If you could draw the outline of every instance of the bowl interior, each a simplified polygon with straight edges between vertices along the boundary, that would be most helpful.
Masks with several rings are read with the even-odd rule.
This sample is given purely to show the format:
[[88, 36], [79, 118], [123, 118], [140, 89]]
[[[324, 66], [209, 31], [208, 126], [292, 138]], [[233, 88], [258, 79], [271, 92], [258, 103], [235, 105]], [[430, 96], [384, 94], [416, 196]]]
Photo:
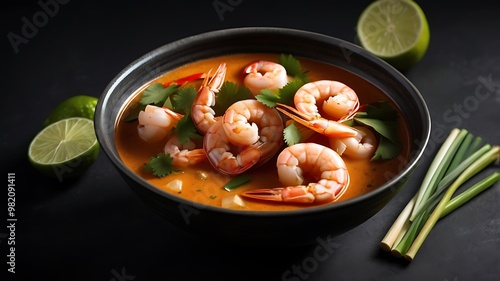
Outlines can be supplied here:
[[[411, 120], [409, 131], [412, 142], [409, 163], [395, 176], [378, 189], [361, 196], [320, 208], [342, 208], [343, 205], [360, 203], [367, 198], [375, 196], [401, 181], [413, 170], [421, 156], [429, 138], [430, 130], [430, 116], [424, 100], [415, 87], [399, 72], [388, 64], [355, 45], [342, 40], [311, 32], [290, 29], [258, 27], [254, 28], [240, 28], [215, 31], [186, 38], [163, 46], [150, 52], [129, 65], [111, 81], [99, 100], [96, 110], [95, 126], [97, 136], [103, 149], [112, 162], [126, 177], [160, 195], [181, 203], [188, 203], [183, 199], [157, 189], [129, 170], [121, 161], [114, 143], [114, 130], [118, 119], [124, 107], [140, 87], [165, 73], [190, 62], [222, 55], [241, 53], [288, 53], [298, 57], [305, 57], [334, 65], [363, 78], [386, 93], [399, 107], [406, 120]], [[291, 210], [290, 214], [266, 214], [266, 212], [247, 212], [247, 214], [268, 216], [269, 215], [292, 215], [296, 212]], [[232, 212], [234, 211], [207, 206], [208, 209], [220, 212]], [[302, 212], [315, 212], [314, 208], [301, 211]]]

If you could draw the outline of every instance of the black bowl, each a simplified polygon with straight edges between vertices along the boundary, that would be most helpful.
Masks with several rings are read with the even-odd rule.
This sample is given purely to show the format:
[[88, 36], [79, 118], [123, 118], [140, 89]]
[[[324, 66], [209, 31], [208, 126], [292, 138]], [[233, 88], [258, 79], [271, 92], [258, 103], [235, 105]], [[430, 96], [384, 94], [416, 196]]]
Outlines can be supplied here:
[[[429, 113], [424, 100], [419, 92], [403, 75], [388, 64], [355, 45], [335, 38], [311, 32], [288, 29], [255, 27], [214, 31], [186, 38], [163, 46], [150, 52], [129, 65], [113, 79], [101, 96], [97, 105], [95, 116], [95, 127], [97, 136], [103, 150], [123, 177], [142, 200], [170, 222], [189, 232], [211, 239], [215, 238], [246, 245], [280, 246], [309, 244], [321, 237], [340, 234], [361, 224], [379, 211], [399, 192], [411, 175], [422, 155], [429, 139], [431, 122]], [[410, 131], [412, 143], [409, 163], [383, 185], [370, 193], [338, 203], [300, 210], [280, 212], [236, 211], [195, 203], [173, 195], [156, 188], [127, 168], [121, 160], [115, 145], [114, 133], [117, 120], [124, 106], [137, 89], [166, 72], [188, 63], [207, 58], [233, 53], [251, 53], [249, 52], [286, 53], [317, 60], [332, 64], [361, 77], [382, 90], [399, 106], [406, 120], [411, 120]]]

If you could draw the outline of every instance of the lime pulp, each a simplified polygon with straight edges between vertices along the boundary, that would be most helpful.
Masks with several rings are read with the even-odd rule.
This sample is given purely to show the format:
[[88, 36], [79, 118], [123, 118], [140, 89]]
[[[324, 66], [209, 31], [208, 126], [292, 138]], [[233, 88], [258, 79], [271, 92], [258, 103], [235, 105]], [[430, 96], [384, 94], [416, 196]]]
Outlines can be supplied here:
[[98, 154], [99, 146], [94, 129], [94, 122], [90, 119], [78, 117], [74, 117], [61, 120], [51, 124], [43, 129], [37, 134], [29, 145], [28, 156], [31, 165], [44, 174], [48, 176], [57, 178], [61, 181], [68, 178], [72, 178], [80, 175], [84, 172], [96, 161]]
[[424, 13], [418, 4], [409, 0], [380, 0], [374, 2], [367, 6], [360, 16], [357, 25], [357, 33], [361, 46], [373, 54], [381, 58], [400, 70], [404, 70], [409, 68], [421, 60], [428, 48], [430, 36], [429, 29], [426, 17]]

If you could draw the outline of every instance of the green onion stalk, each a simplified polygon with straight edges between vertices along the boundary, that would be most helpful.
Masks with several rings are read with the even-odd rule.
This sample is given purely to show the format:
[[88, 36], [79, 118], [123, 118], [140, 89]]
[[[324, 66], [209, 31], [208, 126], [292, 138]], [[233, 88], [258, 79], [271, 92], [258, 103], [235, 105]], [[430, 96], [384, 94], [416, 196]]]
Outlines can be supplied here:
[[[432, 213], [415, 239], [408, 251], [405, 255], [405, 259], [410, 261], [413, 260], [416, 254], [438, 219], [442, 217], [445, 209], [456, 190], [466, 181], [492, 163], [500, 159], [500, 146], [495, 146], [470, 166], [461, 174], [458, 177], [448, 189]], [[486, 185], [495, 183], [499, 178], [499, 173], [495, 173], [477, 184], [480, 186], [475, 188], [482, 189], [481, 185]], [[466, 198], [461, 200], [466, 200]]]
[[500, 146], [483, 145], [481, 137], [475, 137], [464, 129], [453, 129], [436, 154], [423, 180], [419, 190], [402, 211], [380, 243], [381, 248], [386, 251], [390, 251], [396, 257], [404, 256], [407, 260], [411, 261], [428, 234], [438, 220], [464, 204], [500, 180], [500, 173], [495, 172], [453, 198], [450, 198], [461, 185], [495, 161], [500, 159]]

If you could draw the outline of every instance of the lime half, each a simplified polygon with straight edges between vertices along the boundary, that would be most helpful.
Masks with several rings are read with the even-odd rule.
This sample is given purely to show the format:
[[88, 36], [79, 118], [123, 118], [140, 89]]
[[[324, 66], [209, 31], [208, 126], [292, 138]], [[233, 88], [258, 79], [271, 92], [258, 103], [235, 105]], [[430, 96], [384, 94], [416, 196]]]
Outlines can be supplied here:
[[54, 123], [46, 127], [39, 132], [32, 141], [29, 146], [28, 157], [31, 164], [38, 170], [47, 176], [54, 177], [60, 180], [76, 177], [84, 172], [94, 163], [97, 158], [99, 150], [99, 145], [95, 134], [93, 121], [85, 118], [75, 117], [61, 120]]
[[425, 55], [429, 42], [430, 35], [427, 20], [422, 10], [415, 2], [408, 0], [380, 0], [374, 2], [367, 6], [360, 16], [357, 25], [357, 33], [361, 46], [373, 54], [381, 58], [400, 70], [405, 70], [409, 68], [419, 61]]
[[78, 117], [87, 118], [92, 120], [94, 119], [95, 109], [98, 99], [95, 97], [84, 95], [77, 95], [64, 100], [57, 105], [51, 112], [48, 117], [44, 122], [43, 125], [46, 126], [63, 119], [73, 117]]

